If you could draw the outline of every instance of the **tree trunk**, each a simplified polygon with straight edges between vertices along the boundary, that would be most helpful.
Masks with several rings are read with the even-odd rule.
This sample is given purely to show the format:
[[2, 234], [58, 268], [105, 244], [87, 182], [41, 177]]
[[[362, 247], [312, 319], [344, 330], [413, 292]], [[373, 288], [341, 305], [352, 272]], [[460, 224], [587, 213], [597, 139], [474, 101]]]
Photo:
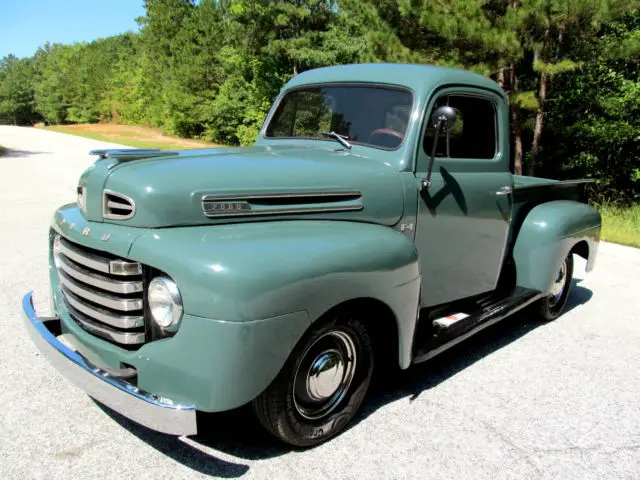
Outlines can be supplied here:
[[16, 126], [17, 126], [17, 123], [16, 112], [14, 109], [13, 116], [13, 125]]
[[[300, 26], [298, 14], [299, 14], [299, 9], [301, 5], [301, 0], [297, 0], [296, 3], [296, 7], [297, 7], [295, 15], [296, 15], [295, 20], [295, 38], [298, 39], [300, 38]], [[298, 73], [297, 65], [295, 61], [294, 60], [293, 69], [293, 74], [295, 77]]]
[[[523, 175], [523, 153], [522, 130], [520, 104], [516, 102], [510, 104], [511, 111], [512, 127], [512, 131], [514, 142], [514, 173], [517, 175]], [[510, 82], [513, 96], [518, 90], [518, 82], [516, 70], [516, 63], [511, 63]]]
[[505, 76], [504, 67], [503, 67], [499, 69], [497, 78], [497, 82], [501, 88], [505, 89]]
[[[546, 70], [546, 65], [543, 64], [540, 76], [538, 99], [539, 104], [536, 115], [536, 120], [532, 145], [531, 158], [531, 162], [529, 166], [529, 175], [534, 177], [540, 150], [540, 141], [543, 127], [544, 105], [546, 99], [547, 91], [548, 74]], [[545, 30], [544, 41], [542, 49], [542, 61], [545, 62], [550, 39], [550, 14], [547, 8], [545, 23]], [[540, 61], [540, 52], [536, 50], [534, 57], [534, 62]]]
[[[519, 175], [523, 175], [523, 153], [522, 130], [522, 122], [521, 117], [520, 104], [516, 102], [510, 104], [512, 127], [512, 132], [514, 143], [514, 174]], [[509, 80], [512, 97], [515, 96], [519, 90], [518, 85], [518, 80], [515, 61], [510, 65]], [[512, 6], [513, 10], [519, 8], [519, 0], [513, 0]]]
[[534, 177], [539, 155], [541, 134], [542, 134], [544, 110], [544, 102], [546, 98], [547, 78], [547, 73], [543, 70], [540, 77], [540, 84], [538, 97], [539, 105], [536, 115], [536, 119], [533, 140], [532, 144], [531, 161], [529, 168], [529, 175]]
[[[558, 39], [558, 48], [556, 56], [556, 61], [558, 61], [560, 57], [562, 45], [563, 40], [565, 31], [565, 23], [566, 22], [562, 21], [559, 26]], [[568, 16], [568, 11], [567, 14]]]

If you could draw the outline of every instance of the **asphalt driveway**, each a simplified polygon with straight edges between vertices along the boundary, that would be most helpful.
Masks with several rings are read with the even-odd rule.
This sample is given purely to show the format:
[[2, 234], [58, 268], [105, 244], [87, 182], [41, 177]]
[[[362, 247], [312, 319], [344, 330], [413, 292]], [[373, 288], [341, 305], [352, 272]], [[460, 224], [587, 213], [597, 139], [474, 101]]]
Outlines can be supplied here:
[[640, 322], [637, 311], [640, 306], [640, 250], [602, 243], [595, 272], [585, 277], [583, 261], [578, 258], [569, 311], [554, 323], [539, 325], [522, 314], [490, 329], [431, 362], [402, 373], [372, 391], [356, 424], [341, 436], [313, 450], [292, 451], [264, 433], [247, 410], [203, 417], [198, 437], [176, 438], [146, 430], [91, 400], [62, 377], [36, 352], [21, 322], [20, 300], [26, 291], [35, 289], [39, 308], [47, 308], [47, 239], [49, 222], [56, 206], [75, 200], [75, 187], [80, 173], [90, 164], [89, 149], [115, 145], [36, 129], [0, 126], [0, 143], [13, 151], [0, 159], [0, 329], [0, 373], [0, 479], [61, 478], [205, 478], [209, 476], [229, 478], [346, 478], [495, 479], [520, 478], [552, 479], [640, 478]]

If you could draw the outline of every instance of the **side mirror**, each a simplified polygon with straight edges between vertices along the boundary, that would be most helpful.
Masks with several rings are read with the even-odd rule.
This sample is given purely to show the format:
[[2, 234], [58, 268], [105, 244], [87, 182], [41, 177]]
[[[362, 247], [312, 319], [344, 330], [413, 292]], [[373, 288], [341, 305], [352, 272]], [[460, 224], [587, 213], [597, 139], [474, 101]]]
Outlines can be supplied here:
[[452, 107], [448, 106], [441, 106], [432, 113], [431, 120], [432, 126], [440, 131], [446, 131], [450, 129], [454, 124], [456, 120], [456, 115], [455, 111]]
[[445, 132], [452, 128], [456, 120], [456, 114], [454, 109], [449, 106], [441, 106], [434, 111], [431, 117], [431, 124], [436, 129], [432, 149], [431, 156], [426, 177], [420, 184], [421, 192], [429, 188], [431, 184], [431, 176], [434, 164], [436, 150], [440, 133]]

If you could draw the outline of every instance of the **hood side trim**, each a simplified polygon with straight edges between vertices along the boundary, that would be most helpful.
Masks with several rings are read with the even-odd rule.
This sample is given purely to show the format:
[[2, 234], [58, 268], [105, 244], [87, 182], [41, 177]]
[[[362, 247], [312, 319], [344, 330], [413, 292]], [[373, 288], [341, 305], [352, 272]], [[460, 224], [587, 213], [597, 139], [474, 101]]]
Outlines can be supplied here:
[[322, 192], [294, 192], [255, 194], [207, 195], [202, 197], [202, 206], [204, 214], [210, 218], [246, 216], [294, 214], [321, 212], [337, 212], [362, 210], [364, 206], [361, 200], [362, 194], [358, 191], [324, 191]]
[[329, 191], [307, 192], [293, 192], [248, 194], [244, 193], [223, 195], [207, 195], [203, 196], [202, 201], [210, 201], [233, 200], [241, 199], [252, 200], [277, 199], [291, 199], [294, 204], [296, 198], [320, 197], [329, 198], [336, 197], [342, 197], [361, 198], [361, 192], [357, 191]]

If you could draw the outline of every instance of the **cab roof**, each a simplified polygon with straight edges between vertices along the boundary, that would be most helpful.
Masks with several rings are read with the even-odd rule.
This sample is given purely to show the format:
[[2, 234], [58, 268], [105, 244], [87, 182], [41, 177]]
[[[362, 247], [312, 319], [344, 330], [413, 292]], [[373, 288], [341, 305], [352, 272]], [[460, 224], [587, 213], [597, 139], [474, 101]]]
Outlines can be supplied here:
[[491, 90], [503, 95], [504, 93], [497, 83], [492, 80], [481, 75], [460, 69], [427, 65], [377, 63], [375, 64], [356, 64], [326, 67], [309, 70], [297, 75], [288, 82], [285, 89], [312, 84], [350, 82], [387, 84], [406, 87], [412, 90], [418, 95], [430, 91], [435, 87], [444, 84], [475, 86]]

